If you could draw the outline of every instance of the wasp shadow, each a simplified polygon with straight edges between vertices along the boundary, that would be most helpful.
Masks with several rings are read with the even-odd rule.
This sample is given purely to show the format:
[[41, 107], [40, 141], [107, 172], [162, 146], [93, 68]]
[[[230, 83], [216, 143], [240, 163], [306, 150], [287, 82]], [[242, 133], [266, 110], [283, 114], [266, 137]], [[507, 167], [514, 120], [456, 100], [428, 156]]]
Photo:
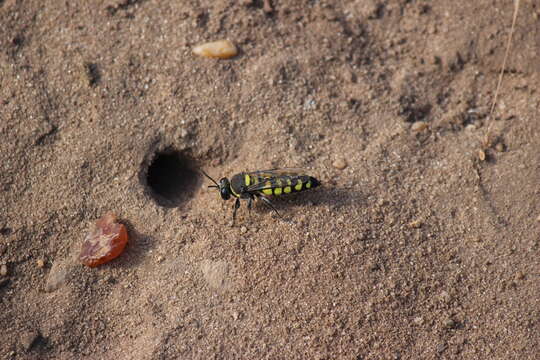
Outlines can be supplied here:
[[[357, 188], [335, 187], [330, 188], [320, 187], [310, 191], [286, 195], [275, 196], [271, 198], [272, 203], [279, 212], [286, 212], [290, 208], [298, 208], [306, 206], [310, 206], [327, 205], [332, 210], [337, 210], [351, 205], [358, 206], [366, 205], [366, 195]], [[272, 212], [274, 211], [264, 204], [259, 204], [257, 211], [261, 210], [265, 212]], [[257, 202], [262, 203], [262, 201]]]

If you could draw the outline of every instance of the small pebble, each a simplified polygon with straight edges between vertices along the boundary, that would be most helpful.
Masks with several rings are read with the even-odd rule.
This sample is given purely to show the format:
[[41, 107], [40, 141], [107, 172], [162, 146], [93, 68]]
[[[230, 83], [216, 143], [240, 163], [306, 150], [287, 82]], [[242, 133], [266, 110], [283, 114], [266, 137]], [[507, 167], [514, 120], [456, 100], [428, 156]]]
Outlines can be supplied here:
[[413, 322], [418, 325], [422, 325], [423, 323], [423, 318], [421, 317], [418, 317], [414, 318]]
[[414, 122], [411, 127], [411, 130], [415, 132], [420, 132], [428, 128], [428, 124], [426, 122], [420, 121], [416, 121], [418, 122]]
[[442, 353], [446, 350], [446, 344], [442, 343], [438, 345], [437, 345], [436, 349], [437, 353], [441, 354]]
[[422, 222], [419, 220], [415, 220], [411, 222], [407, 225], [411, 228], [420, 228], [422, 226]]
[[389, 201], [385, 199], [382, 198], [378, 199], [377, 204], [377, 205], [381, 206], [385, 206], [389, 204]]
[[244, 226], [242, 226], [240, 230], [240, 233], [243, 234], [247, 233], [248, 229]]
[[480, 149], [479, 151], [478, 149], [478, 157], [480, 161], [485, 161], [486, 159], [486, 154], [484, 150]]
[[540, 222], [540, 215], [539, 215], [536, 220], [539, 222]]
[[268, 14], [272, 13], [273, 12], [273, 8], [270, 0], [264, 0], [263, 3], [263, 11]]
[[337, 158], [331, 165], [337, 169], [341, 170], [345, 169], [348, 165], [346, 161], [342, 158]]
[[495, 149], [495, 150], [499, 152], [503, 152], [505, 151], [505, 147], [504, 144], [499, 142], [499, 143], [496, 144]]
[[450, 302], [451, 298], [450, 294], [446, 291], [442, 291], [439, 295], [439, 299], [442, 301], [447, 303]]
[[303, 109], [307, 111], [316, 109], [317, 105], [317, 101], [312, 98], [307, 98], [304, 102]]
[[158, 263], [160, 263], [164, 261], [164, 257], [162, 256], [158, 256], [156, 260], [157, 260]]
[[357, 81], [357, 77], [355, 73], [351, 70], [345, 72], [345, 79], [350, 82], [352, 83], [356, 83]]
[[524, 277], [526, 277], [524, 273], [520, 271], [520, 272], [517, 273], [515, 277], [518, 280], [522, 280], [526, 278]]
[[42, 259], [38, 259], [36, 262], [36, 266], [39, 268], [43, 268], [45, 265], [45, 261]]
[[444, 326], [447, 328], [454, 328], [456, 326], [456, 322], [453, 319], [449, 318], [444, 321]]
[[2, 264], [0, 267], [0, 276], [7, 276], [8, 272], [8, 269], [6, 264]]
[[218, 40], [220, 41], [211, 42], [203, 44], [196, 46], [192, 50], [194, 54], [205, 57], [214, 58], [227, 59], [236, 56], [238, 52], [236, 47], [231, 41], [227, 40]]
[[239, 313], [235, 311], [232, 313], [232, 317], [234, 321], [235, 319], [235, 321], [238, 320], [239, 317]]

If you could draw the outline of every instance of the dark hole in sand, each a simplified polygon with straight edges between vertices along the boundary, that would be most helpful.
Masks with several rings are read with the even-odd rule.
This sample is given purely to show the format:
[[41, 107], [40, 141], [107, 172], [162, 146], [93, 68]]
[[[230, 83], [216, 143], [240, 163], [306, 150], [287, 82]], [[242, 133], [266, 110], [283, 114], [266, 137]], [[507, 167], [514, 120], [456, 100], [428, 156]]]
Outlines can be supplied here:
[[158, 205], [166, 207], [177, 207], [192, 197], [197, 186], [198, 176], [192, 161], [186, 156], [180, 152], [171, 150], [156, 153], [146, 172], [146, 184], [148, 187], [151, 195]]

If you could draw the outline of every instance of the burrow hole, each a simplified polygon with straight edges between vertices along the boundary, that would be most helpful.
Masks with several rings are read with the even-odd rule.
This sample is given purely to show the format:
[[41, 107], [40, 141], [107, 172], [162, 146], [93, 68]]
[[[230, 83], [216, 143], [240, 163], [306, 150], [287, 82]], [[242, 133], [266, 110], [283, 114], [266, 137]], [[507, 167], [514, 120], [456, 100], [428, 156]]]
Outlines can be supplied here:
[[151, 196], [158, 205], [165, 207], [178, 207], [193, 196], [197, 187], [199, 181], [199, 177], [192, 159], [181, 152], [169, 149], [164, 151], [155, 153], [146, 170], [142, 178]]

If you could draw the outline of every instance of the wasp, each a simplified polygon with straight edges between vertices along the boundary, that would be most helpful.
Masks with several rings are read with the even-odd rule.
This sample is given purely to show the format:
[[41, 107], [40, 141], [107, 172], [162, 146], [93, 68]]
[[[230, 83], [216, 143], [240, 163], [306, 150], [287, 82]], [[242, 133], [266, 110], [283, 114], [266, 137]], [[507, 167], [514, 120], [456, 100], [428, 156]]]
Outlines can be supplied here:
[[219, 192], [223, 200], [229, 200], [231, 196], [236, 198], [234, 205], [232, 224], [234, 225], [237, 211], [240, 206], [240, 200], [248, 200], [247, 205], [250, 216], [252, 205], [255, 199], [259, 199], [279, 216], [281, 216], [267, 196], [278, 195], [300, 192], [320, 186], [320, 181], [311, 176], [302, 174], [301, 170], [292, 168], [286, 168], [282, 169], [274, 169], [249, 172], [242, 172], [233, 176], [230, 180], [226, 177], [221, 178], [218, 183], [201, 169], [202, 174], [212, 181], [215, 185], [207, 186], [210, 188], [216, 188]]

